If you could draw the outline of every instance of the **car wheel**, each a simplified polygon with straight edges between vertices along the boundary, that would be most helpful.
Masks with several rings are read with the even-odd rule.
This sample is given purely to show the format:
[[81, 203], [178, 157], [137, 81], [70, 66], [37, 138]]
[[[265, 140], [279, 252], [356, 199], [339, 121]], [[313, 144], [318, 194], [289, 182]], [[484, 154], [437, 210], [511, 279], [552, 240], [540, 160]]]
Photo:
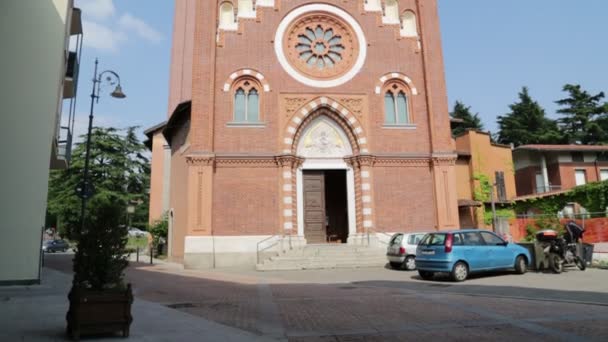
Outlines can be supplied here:
[[515, 263], [515, 267], [514, 267], [517, 274], [523, 274], [527, 272], [527, 265], [526, 258], [523, 256], [521, 255], [517, 257]]
[[411, 271], [416, 269], [415, 261], [415, 257], [413, 256], [408, 256], [402, 265], [402, 267], [404, 270]]
[[418, 272], [421, 278], [425, 280], [428, 280], [433, 278], [434, 274], [434, 272], [428, 271], [418, 270]]
[[394, 262], [390, 262], [390, 265], [392, 269], [400, 269], [401, 267], [401, 263]]
[[464, 262], [457, 262], [453, 267], [451, 274], [452, 281], [461, 282], [467, 279], [468, 275], [469, 272], [468, 267]]

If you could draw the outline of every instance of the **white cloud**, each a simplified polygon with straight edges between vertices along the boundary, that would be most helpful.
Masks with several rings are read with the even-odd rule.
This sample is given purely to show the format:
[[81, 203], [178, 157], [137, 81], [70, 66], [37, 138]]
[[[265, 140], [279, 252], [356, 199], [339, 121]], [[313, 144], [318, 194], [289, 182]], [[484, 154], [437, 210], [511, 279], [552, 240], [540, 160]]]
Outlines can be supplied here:
[[112, 0], [77, 0], [77, 6], [82, 9], [84, 15], [92, 17], [98, 19], [104, 19], [112, 16], [115, 14], [116, 10]]
[[154, 43], [158, 43], [163, 40], [163, 36], [160, 32], [153, 28], [144, 21], [134, 16], [129, 13], [125, 13], [119, 19], [118, 23], [121, 28], [126, 31], [133, 31], [137, 35], [142, 38], [150, 42]]
[[127, 36], [124, 32], [118, 31], [114, 31], [110, 28], [104, 25], [91, 21], [83, 20], [83, 29], [85, 33], [85, 39], [83, 39], [83, 45], [97, 49], [112, 52], [117, 52], [119, 48], [120, 44], [127, 41]]

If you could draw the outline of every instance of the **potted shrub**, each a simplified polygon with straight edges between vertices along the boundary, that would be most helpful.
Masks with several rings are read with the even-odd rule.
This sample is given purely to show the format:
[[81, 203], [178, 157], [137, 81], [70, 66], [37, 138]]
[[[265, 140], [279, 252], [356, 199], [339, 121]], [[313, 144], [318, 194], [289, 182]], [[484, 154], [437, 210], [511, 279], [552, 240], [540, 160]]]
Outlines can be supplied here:
[[88, 212], [82, 229], [75, 229], [74, 236], [77, 244], [73, 267], [74, 271], [74, 277], [69, 296], [69, 310], [67, 314], [67, 332], [70, 337], [77, 340], [84, 334], [121, 333], [123, 337], [129, 337], [129, 328], [132, 321], [131, 310], [133, 299], [131, 284], [124, 284], [124, 271], [128, 264], [127, 256], [125, 248], [127, 241], [127, 227], [119, 225], [125, 209], [125, 203], [120, 197], [109, 192], [103, 192], [91, 199], [88, 208]]

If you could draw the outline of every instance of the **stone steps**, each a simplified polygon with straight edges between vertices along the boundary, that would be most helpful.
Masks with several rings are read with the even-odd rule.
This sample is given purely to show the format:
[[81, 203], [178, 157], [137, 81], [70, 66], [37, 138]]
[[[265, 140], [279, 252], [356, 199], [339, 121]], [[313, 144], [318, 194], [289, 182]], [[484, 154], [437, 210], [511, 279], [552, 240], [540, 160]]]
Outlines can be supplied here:
[[301, 270], [319, 269], [352, 268], [375, 267], [383, 267], [387, 262], [384, 249], [380, 248], [342, 245], [308, 245], [301, 249], [289, 251], [284, 254], [272, 257], [255, 267], [259, 271]]

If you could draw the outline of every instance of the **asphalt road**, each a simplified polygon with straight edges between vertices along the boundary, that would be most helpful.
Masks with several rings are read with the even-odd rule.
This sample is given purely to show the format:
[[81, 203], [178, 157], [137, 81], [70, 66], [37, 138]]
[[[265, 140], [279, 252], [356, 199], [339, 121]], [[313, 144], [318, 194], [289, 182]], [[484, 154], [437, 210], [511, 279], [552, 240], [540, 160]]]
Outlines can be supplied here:
[[[470, 340], [582, 341], [589, 340], [608, 341], [608, 271], [592, 269], [583, 272], [573, 269], [559, 275], [544, 273], [528, 273], [524, 275], [505, 273], [477, 276], [463, 283], [453, 283], [441, 278], [431, 281], [423, 281], [413, 272], [395, 271], [385, 268], [260, 273], [246, 269], [188, 271], [171, 264], [148, 265], [132, 264], [127, 271], [127, 280], [132, 283], [137, 297], [216, 322], [278, 340], [301, 341], [403, 341], [438, 339], [461, 341]], [[68, 273], [71, 272], [71, 254], [46, 255], [46, 266]]]

